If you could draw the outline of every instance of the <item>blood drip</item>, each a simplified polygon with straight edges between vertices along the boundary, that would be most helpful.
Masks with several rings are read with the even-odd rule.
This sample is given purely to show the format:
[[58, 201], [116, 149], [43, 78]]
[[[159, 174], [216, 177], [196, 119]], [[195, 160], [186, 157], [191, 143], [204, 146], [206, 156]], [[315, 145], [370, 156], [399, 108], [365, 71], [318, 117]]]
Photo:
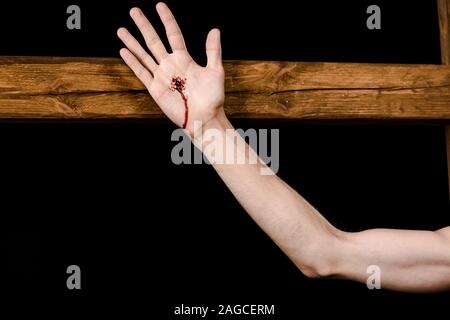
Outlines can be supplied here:
[[170, 90], [179, 92], [184, 102], [185, 108], [185, 119], [182, 128], [185, 129], [187, 125], [188, 119], [188, 113], [189, 111], [187, 102], [188, 98], [184, 93], [185, 89], [186, 79], [182, 79], [182, 78], [178, 76], [174, 77], [173, 76], [172, 79]]

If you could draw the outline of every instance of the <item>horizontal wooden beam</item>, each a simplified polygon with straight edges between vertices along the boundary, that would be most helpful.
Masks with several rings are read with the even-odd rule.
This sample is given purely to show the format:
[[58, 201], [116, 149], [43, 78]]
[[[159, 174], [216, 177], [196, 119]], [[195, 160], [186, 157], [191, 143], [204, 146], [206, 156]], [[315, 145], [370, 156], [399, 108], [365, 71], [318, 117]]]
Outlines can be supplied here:
[[[297, 62], [228, 61], [224, 63], [226, 74], [226, 111], [231, 117], [254, 118], [324, 119], [423, 119], [450, 120], [450, 66], [428, 65], [401, 65]], [[94, 118], [158, 118], [163, 116], [158, 107], [150, 97], [144, 87], [120, 59], [112, 58], [11, 57], [0, 57], [0, 118], [56, 119], [73, 118], [89, 119]]]

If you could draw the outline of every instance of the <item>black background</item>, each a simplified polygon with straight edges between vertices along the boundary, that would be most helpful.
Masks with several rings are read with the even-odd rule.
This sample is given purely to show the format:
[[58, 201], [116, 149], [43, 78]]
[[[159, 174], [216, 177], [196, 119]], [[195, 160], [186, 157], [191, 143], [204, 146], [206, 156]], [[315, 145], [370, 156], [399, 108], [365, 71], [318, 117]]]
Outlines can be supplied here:
[[[209, 166], [175, 166], [170, 161], [172, 124], [167, 121], [127, 121], [94, 122], [2, 121], [0, 125], [1, 149], [1, 203], [2, 291], [22, 306], [16, 310], [36, 311], [30, 303], [36, 302], [40, 309], [55, 310], [58, 305], [71, 313], [113, 315], [120, 311], [139, 312], [152, 319], [166, 319], [177, 304], [276, 304], [277, 315], [283, 319], [302, 316], [306, 311], [313, 311], [315, 316], [343, 316], [354, 318], [394, 309], [404, 314], [435, 310], [449, 302], [449, 294], [418, 295], [368, 290], [364, 285], [342, 281], [319, 281], [306, 279], [249, 218]], [[444, 132], [442, 123], [416, 122], [376, 123], [232, 120], [235, 126], [245, 128], [280, 128], [280, 176], [303, 195], [339, 228], [350, 231], [379, 227], [422, 229], [435, 229], [450, 225]], [[254, 2], [234, 1], [167, 1], [180, 21], [191, 54], [201, 63], [205, 62], [204, 43], [209, 28], [218, 27], [222, 29], [224, 59], [373, 62], [378, 63], [440, 63], [439, 38], [435, 1], [298, 1]], [[1, 55], [117, 56], [121, 45], [114, 33], [119, 26], [126, 26], [136, 33], [127, 11], [134, 5], [140, 5], [153, 21], [157, 21], [153, 1], [58, 1], [10, 2], [0, 4]], [[82, 291], [67, 291], [65, 269], [73, 263], [82, 268]], [[82, 12], [82, 31], [66, 30], [66, 9], [71, 3], [80, 5]], [[366, 7], [376, 3], [382, 8], [382, 30], [371, 31], [366, 28]]]

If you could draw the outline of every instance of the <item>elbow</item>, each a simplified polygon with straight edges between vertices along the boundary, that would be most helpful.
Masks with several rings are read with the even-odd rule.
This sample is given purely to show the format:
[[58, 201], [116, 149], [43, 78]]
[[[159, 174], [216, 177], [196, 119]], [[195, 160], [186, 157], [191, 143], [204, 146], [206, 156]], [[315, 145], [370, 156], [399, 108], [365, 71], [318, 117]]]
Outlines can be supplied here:
[[343, 252], [345, 237], [345, 233], [338, 230], [334, 230], [325, 237], [322, 237], [316, 241], [312, 242], [306, 250], [308, 252], [303, 259], [298, 259], [294, 262], [298, 268], [306, 277], [314, 279], [331, 278], [335, 278], [339, 277], [339, 267], [342, 263], [342, 261], [345, 257], [345, 253]]
[[330, 273], [326, 266], [318, 266], [320, 267], [312, 266], [301, 266], [303, 267], [299, 267], [300, 271], [308, 278], [314, 279], [331, 278]]
[[306, 263], [296, 264], [300, 271], [307, 277], [312, 279], [333, 278], [335, 274], [334, 268], [332, 263], [326, 259], [317, 259], [314, 261], [309, 262], [311, 263]]

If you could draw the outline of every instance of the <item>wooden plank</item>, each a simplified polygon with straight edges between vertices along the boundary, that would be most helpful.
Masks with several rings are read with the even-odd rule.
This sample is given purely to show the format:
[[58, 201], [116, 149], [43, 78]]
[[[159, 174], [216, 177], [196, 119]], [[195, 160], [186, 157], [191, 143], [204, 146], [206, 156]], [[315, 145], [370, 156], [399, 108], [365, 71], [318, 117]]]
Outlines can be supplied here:
[[446, 65], [450, 65], [450, 0], [438, 0], [438, 12], [439, 18], [440, 34], [441, 52], [441, 56], [442, 64]]
[[[313, 119], [450, 119], [450, 66], [331, 63], [271, 62], [259, 61], [229, 61], [224, 64], [226, 71], [226, 111], [231, 117], [262, 118]], [[164, 116], [149, 96], [144, 87], [120, 59], [112, 58], [13, 57], [0, 57], [0, 118], [56, 119], [73, 118], [158, 118]]]
[[449, 197], [450, 195], [450, 126], [446, 126], [446, 133], [447, 157], [448, 176], [449, 178]]
[[[450, 65], [450, 0], [438, 0], [438, 9], [440, 32], [441, 56], [442, 64], [446, 65]], [[449, 187], [449, 197], [450, 195], [450, 126], [446, 126], [447, 157], [448, 173]]]

